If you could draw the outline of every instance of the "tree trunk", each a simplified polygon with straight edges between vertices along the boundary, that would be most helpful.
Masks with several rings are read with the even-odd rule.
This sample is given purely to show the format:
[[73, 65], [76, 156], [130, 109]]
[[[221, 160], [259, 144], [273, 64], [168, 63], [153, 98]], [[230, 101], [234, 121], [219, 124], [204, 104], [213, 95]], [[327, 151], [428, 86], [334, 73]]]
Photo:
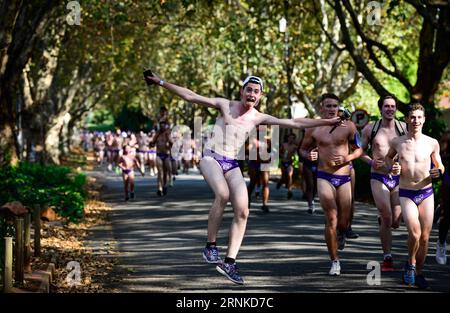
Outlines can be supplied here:
[[[17, 93], [19, 86], [19, 78], [29, 58], [37, 40], [43, 34], [44, 26], [50, 14], [55, 7], [60, 4], [60, 1], [45, 0], [47, 1], [16, 2], [11, 5], [0, 3], [0, 12], [2, 13], [2, 18], [0, 33], [1, 44], [0, 61], [1, 61], [0, 68], [0, 165], [10, 162], [16, 162], [18, 159], [18, 150], [19, 150], [15, 128], [16, 128], [16, 113], [14, 99]], [[3, 15], [4, 11], [7, 15]]]
[[51, 119], [50, 124], [51, 125], [46, 133], [45, 140], [45, 144], [46, 160], [54, 164], [60, 164], [60, 158], [61, 154], [60, 147], [60, 133], [61, 129], [64, 125], [64, 121], [67, 111], [62, 111]]

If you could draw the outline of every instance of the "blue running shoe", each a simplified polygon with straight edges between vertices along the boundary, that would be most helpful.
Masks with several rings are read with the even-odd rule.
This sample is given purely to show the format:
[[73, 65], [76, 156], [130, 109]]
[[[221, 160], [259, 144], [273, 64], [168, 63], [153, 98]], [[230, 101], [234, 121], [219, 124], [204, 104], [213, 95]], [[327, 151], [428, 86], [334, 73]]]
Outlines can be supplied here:
[[219, 252], [217, 247], [216, 246], [212, 246], [210, 247], [205, 247], [203, 251], [203, 257], [207, 263], [213, 263], [215, 264], [220, 262], [221, 260], [219, 256]]
[[241, 276], [239, 275], [236, 263], [231, 264], [222, 262], [220, 262], [216, 267], [217, 271], [227, 277], [228, 279], [237, 284], [241, 285], [245, 284]]
[[403, 281], [406, 285], [413, 286], [415, 283], [416, 269], [415, 265], [411, 265], [407, 262], [406, 262], [404, 271], [403, 276]]

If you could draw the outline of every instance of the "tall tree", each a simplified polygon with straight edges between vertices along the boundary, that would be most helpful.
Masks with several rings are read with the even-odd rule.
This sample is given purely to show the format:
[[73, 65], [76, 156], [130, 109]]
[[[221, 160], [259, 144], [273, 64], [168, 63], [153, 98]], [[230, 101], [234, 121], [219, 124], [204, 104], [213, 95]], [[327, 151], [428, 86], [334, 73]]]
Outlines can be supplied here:
[[15, 107], [15, 98], [18, 92], [19, 80], [22, 74], [22, 71], [27, 63], [38, 39], [42, 37], [44, 28], [48, 18], [60, 1], [45, 0], [41, 1], [10, 1], [6, 0], [0, 2], [0, 15], [2, 19], [0, 31], [0, 62], [1, 66], [0, 71], [0, 164], [17, 161], [19, 148], [17, 140], [16, 127], [17, 111]]
[[[392, 13], [401, 6], [411, 6], [415, 13], [408, 17], [414, 22], [407, 25], [416, 29], [417, 41], [403, 38], [402, 44], [406, 45], [406, 49], [418, 49], [417, 66], [417, 71], [412, 79], [407, 76], [407, 68], [399, 62], [400, 48], [396, 45], [388, 45], [381, 41], [382, 36], [373, 31], [373, 27], [360, 21], [352, 1], [348, 0], [331, 1], [327, 0], [328, 4], [335, 10], [340, 22], [345, 49], [349, 52], [357, 68], [380, 96], [391, 93], [380, 79], [380, 72], [386, 76], [395, 79], [408, 93], [408, 101], [400, 101], [400, 110], [405, 111], [408, 103], [414, 100], [419, 100], [426, 106], [428, 118], [436, 120], [435, 95], [444, 72], [450, 60], [450, 4], [443, 2], [439, 5], [433, 5], [431, 1], [406, 0], [406, 4], [399, 1], [390, 1], [387, 12], [382, 18], [386, 20], [381, 23], [387, 27], [398, 22], [398, 16]], [[357, 40], [362, 40], [365, 50], [359, 53], [354, 45]], [[438, 133], [437, 123], [431, 123], [431, 133]], [[415, 22], [419, 17], [421, 21], [420, 26]], [[391, 32], [399, 30], [391, 28]]]

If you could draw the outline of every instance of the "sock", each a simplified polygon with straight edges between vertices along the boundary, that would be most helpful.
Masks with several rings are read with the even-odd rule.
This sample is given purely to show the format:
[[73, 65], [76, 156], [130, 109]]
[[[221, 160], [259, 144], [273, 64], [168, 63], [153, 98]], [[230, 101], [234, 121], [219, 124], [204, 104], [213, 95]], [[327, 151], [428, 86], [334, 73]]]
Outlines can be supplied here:
[[228, 257], [226, 257], [224, 261], [226, 263], [231, 264], [235, 263], [235, 259]]
[[215, 241], [213, 242], [207, 242], [206, 247], [208, 248], [212, 246], [216, 246], [216, 242]]

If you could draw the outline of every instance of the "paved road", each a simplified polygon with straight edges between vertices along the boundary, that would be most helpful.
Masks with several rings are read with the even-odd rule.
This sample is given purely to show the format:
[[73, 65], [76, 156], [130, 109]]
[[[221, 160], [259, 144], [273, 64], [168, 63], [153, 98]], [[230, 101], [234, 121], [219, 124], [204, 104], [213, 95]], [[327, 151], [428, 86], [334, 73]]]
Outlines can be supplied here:
[[[98, 228], [92, 231], [92, 243], [99, 247], [115, 240], [119, 263], [115, 271], [122, 279], [119, 287], [122, 292], [257, 292], [289, 293], [302, 292], [417, 292], [401, 285], [401, 268], [406, 259], [406, 233], [404, 224], [394, 234], [393, 254], [397, 262], [398, 271], [381, 274], [381, 285], [368, 285], [367, 280], [367, 264], [372, 261], [380, 261], [381, 254], [375, 208], [358, 202], [353, 229], [361, 235], [357, 240], [348, 241], [345, 250], [340, 253], [343, 274], [339, 277], [327, 276], [330, 265], [323, 234], [323, 214], [311, 216], [306, 213], [306, 203], [301, 200], [301, 191], [295, 190], [293, 199], [287, 201], [285, 189], [276, 190], [271, 182], [270, 213], [263, 213], [260, 209], [261, 202], [253, 202], [244, 241], [238, 257], [240, 272], [246, 282], [244, 286], [235, 285], [217, 272], [214, 266], [203, 262], [201, 251], [205, 243], [208, 211], [213, 198], [209, 188], [198, 173], [178, 176], [168, 195], [161, 198], [156, 195], [156, 179], [152, 177], [138, 177], [136, 184], [136, 200], [124, 202], [121, 177], [111, 173], [93, 172], [89, 174], [101, 178], [105, 185], [103, 200], [111, 204], [114, 211], [110, 214], [112, 229]], [[434, 258], [437, 230], [433, 228], [425, 272], [434, 291], [450, 291], [450, 265], [445, 266], [437, 265]], [[227, 206], [218, 240], [218, 247], [226, 248], [228, 231], [232, 216], [231, 206]], [[222, 256], [226, 255], [223, 248]]]

